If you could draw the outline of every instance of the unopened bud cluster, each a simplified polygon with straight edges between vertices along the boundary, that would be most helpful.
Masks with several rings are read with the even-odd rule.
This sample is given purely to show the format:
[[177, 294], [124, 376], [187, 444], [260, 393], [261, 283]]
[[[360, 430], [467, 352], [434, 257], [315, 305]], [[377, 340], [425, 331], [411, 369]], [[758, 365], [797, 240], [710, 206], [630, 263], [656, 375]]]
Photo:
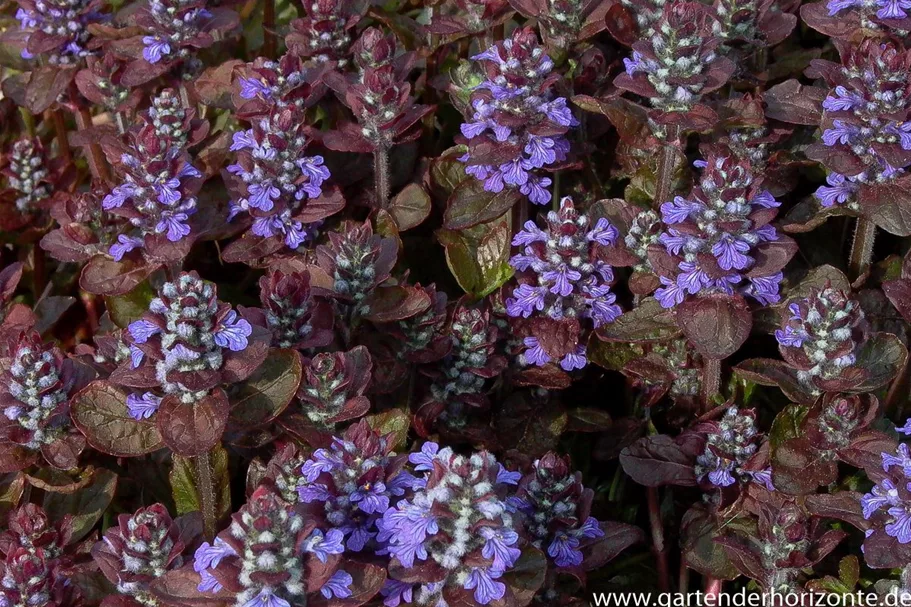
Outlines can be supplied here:
[[308, 272], [286, 274], [280, 271], [275, 271], [260, 279], [260, 299], [266, 324], [272, 333], [272, 344], [277, 347], [285, 348], [308, 349], [327, 345], [331, 342], [333, 318], [331, 308], [327, 302], [312, 291], [310, 276]]
[[26, 44], [21, 53], [23, 58], [31, 59], [37, 56], [28, 50], [32, 32], [40, 32], [46, 36], [41, 42], [42, 49], [47, 47], [47, 38], [57, 39], [58, 45], [51, 50], [44, 50], [40, 53], [52, 65], [66, 65], [76, 63], [92, 54], [87, 44], [91, 36], [87, 25], [103, 21], [105, 17], [98, 11], [102, 4], [97, 0], [39, 0], [35, 2], [21, 3], [16, 13], [16, 18], [20, 23], [20, 30], [29, 33], [26, 38]]
[[695, 472], [698, 479], [707, 482], [716, 487], [727, 487], [739, 482], [752, 480], [763, 484], [770, 490], [774, 489], [771, 484], [771, 471], [749, 471], [744, 469], [744, 465], [755, 455], [763, 438], [756, 426], [755, 412], [751, 410], [741, 410], [732, 405], [720, 420], [713, 422], [714, 428], [707, 433], [705, 450], [696, 460]]
[[20, 213], [30, 213], [38, 210], [37, 205], [48, 198], [52, 193], [48, 180], [49, 173], [46, 166], [46, 161], [43, 148], [39, 140], [26, 138], [16, 141], [13, 145], [9, 157], [10, 164], [4, 172], [7, 176], [9, 187], [16, 192], [15, 204], [17, 209]]

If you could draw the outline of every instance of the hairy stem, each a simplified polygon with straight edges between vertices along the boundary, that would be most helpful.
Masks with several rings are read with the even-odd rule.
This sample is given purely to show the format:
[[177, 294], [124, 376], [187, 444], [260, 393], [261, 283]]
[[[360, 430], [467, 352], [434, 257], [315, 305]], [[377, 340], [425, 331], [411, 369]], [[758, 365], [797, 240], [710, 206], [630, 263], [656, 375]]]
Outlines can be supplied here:
[[677, 591], [684, 596], [688, 592], [689, 588], [690, 570], [686, 563], [685, 559], [681, 557]]
[[858, 217], [855, 229], [849, 261], [849, 269], [852, 280], [856, 279], [863, 275], [868, 269], [871, 263], [876, 231], [876, 226], [869, 219], [862, 217]]
[[64, 160], [67, 165], [72, 161], [72, 155], [68, 140], [68, 135], [63, 112], [59, 107], [52, 112], [52, 117], [58, 143], [60, 155]]
[[673, 190], [673, 183], [674, 173], [677, 157], [677, 149], [680, 144], [679, 127], [672, 127], [667, 140], [661, 147], [659, 154], [655, 188], [655, 197], [654, 202], [656, 207], [669, 200]]
[[[88, 165], [93, 178], [105, 182], [111, 182], [110, 170], [101, 147], [97, 144], [93, 143], [88, 146]], [[80, 107], [75, 116], [78, 130], [83, 131], [92, 127], [92, 116], [88, 109], [84, 107]]]
[[197, 491], [199, 496], [204, 522], [204, 529], [206, 537], [210, 540], [214, 538], [216, 527], [216, 500], [211, 459], [210, 454], [207, 452], [193, 458], [196, 470], [197, 482]]
[[704, 410], [709, 410], [714, 397], [720, 393], [721, 379], [721, 359], [705, 359], [703, 370], [703, 396]]
[[276, 19], [275, 10], [275, 0], [264, 0], [263, 27], [264, 38], [263, 45], [263, 55], [269, 59], [275, 59], [277, 48], [277, 42], [275, 34], [275, 23]]
[[47, 282], [46, 259], [45, 251], [41, 248], [39, 244], [35, 243], [32, 247], [32, 286], [34, 301], [38, 302], [44, 292]]
[[658, 491], [658, 487], [649, 487], [647, 490], [647, 498], [649, 514], [649, 519], [652, 537], [652, 551], [655, 557], [658, 576], [658, 583], [659, 589], [663, 592], [667, 592], [671, 589], [667, 549], [665, 542], [663, 523], [661, 519], [660, 512]]
[[389, 149], [382, 147], [374, 150], [374, 184], [377, 208], [382, 209], [386, 209], [388, 205], [390, 193], [389, 174]]

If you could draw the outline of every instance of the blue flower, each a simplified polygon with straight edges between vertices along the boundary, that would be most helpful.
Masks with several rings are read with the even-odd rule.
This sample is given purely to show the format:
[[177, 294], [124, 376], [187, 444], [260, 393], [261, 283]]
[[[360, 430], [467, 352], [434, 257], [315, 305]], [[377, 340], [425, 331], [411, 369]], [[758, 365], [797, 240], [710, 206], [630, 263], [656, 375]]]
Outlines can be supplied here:
[[528, 336], [523, 339], [523, 342], [527, 349], [524, 353], [525, 358], [528, 363], [538, 366], [542, 366], [550, 362], [551, 358], [540, 344], [538, 339], [533, 336]]
[[159, 326], [145, 319], [141, 319], [128, 324], [128, 331], [136, 343], [146, 343], [150, 337], [161, 333]]
[[118, 242], [109, 248], [109, 252], [116, 261], [121, 261], [127, 253], [137, 248], [142, 247], [143, 243], [142, 239], [120, 234], [122, 235], [118, 235]]
[[245, 603], [240, 607], [291, 607], [289, 602], [274, 594], [273, 590], [265, 586], [255, 597]]
[[384, 598], [383, 605], [387, 607], [397, 607], [402, 604], [411, 604], [413, 599], [413, 584], [392, 579], [387, 578], [380, 592]]
[[324, 535], [321, 530], [315, 529], [303, 544], [302, 551], [314, 554], [322, 563], [326, 563], [329, 555], [342, 554], [344, 551], [343, 541], [344, 535], [339, 529], [331, 529]]
[[157, 396], [150, 392], [147, 392], [141, 395], [131, 394], [127, 396], [126, 404], [131, 417], [137, 420], [148, 419], [157, 411], [163, 398]]
[[194, 561], [193, 566], [195, 571], [199, 572], [218, 567], [222, 559], [231, 556], [236, 556], [235, 550], [221, 538], [216, 537], [213, 544], [204, 541], [196, 550], [194, 554]]
[[221, 322], [216, 328], [214, 334], [215, 343], [220, 347], [227, 348], [235, 352], [244, 350], [248, 344], [248, 338], [252, 333], [252, 327], [248, 321], [239, 317], [234, 310], [230, 310]]
[[162, 40], [155, 36], [145, 36], [141, 39], [144, 45], [143, 56], [145, 60], [152, 64], [158, 63], [163, 57], [171, 53], [171, 46], [166, 40]]
[[337, 570], [330, 579], [326, 581], [320, 589], [321, 594], [327, 599], [335, 597], [344, 599], [353, 596], [350, 587], [353, 582], [352, 576], [343, 570]]
[[475, 590], [474, 597], [477, 602], [482, 605], [486, 605], [496, 600], [502, 599], [505, 595], [506, 588], [505, 584], [495, 580], [503, 575], [503, 571], [484, 567], [485, 568], [473, 567], [464, 584], [466, 590]]
[[485, 541], [481, 555], [493, 561], [493, 568], [499, 570], [505, 570], [513, 566], [522, 552], [514, 546], [518, 541], [518, 535], [514, 530], [490, 527], [481, 527], [479, 533]]
[[419, 453], [411, 453], [409, 456], [409, 462], [415, 465], [415, 471], [433, 471], [433, 462], [439, 450], [439, 444], [429, 441], [423, 444]]
[[389, 498], [385, 495], [386, 487], [384, 483], [378, 481], [373, 483], [368, 482], [363, 485], [359, 486], [357, 490], [350, 495], [350, 501], [357, 504], [360, 510], [368, 514], [385, 512], [389, 505]]
[[579, 549], [580, 543], [579, 539], [567, 533], [559, 533], [553, 540], [547, 548], [547, 552], [550, 557], [554, 558], [554, 562], [560, 567], [571, 567], [581, 565], [583, 558], [581, 550]]
[[849, 201], [856, 191], [857, 187], [853, 182], [848, 180], [844, 175], [837, 173], [830, 173], [827, 177], [828, 186], [820, 186], [815, 193], [816, 197], [824, 207], [831, 207], [837, 204], [843, 204]]

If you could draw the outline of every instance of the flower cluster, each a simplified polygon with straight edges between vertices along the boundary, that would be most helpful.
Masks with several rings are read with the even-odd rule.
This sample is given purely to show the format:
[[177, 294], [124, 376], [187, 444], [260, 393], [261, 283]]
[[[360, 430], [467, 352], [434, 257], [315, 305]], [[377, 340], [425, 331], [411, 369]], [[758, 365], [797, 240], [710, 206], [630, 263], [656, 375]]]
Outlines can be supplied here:
[[173, 520], [163, 504], [154, 504], [145, 508], [141, 508], [133, 514], [120, 514], [116, 525], [107, 530], [102, 541], [96, 543], [92, 550], [92, 556], [107, 579], [116, 586], [118, 592], [133, 597], [137, 606], [154, 604], [155, 598], [149, 593], [149, 584], [169, 571], [179, 569], [184, 563], [183, 553], [196, 541], [201, 531], [201, 519], [197, 516]]
[[99, 11], [104, 3], [99, 0], [18, 0], [19, 7], [16, 13], [16, 18], [20, 24], [20, 29], [26, 33], [25, 46], [22, 50], [22, 57], [29, 59], [42, 56], [52, 65], [66, 65], [80, 62], [92, 53], [88, 44], [91, 35], [87, 29], [90, 24], [103, 21], [106, 17]]
[[220, 22], [208, 7], [206, 0], [149, 0], [148, 4], [136, 17], [137, 24], [145, 30], [145, 34], [142, 38], [143, 47], [142, 58], [150, 64], [168, 65], [193, 58], [197, 49], [211, 46], [220, 32], [231, 28]]
[[821, 289], [815, 289], [806, 297], [789, 303], [782, 327], [774, 333], [783, 359], [796, 369], [798, 380], [815, 395], [827, 390], [837, 391], [844, 388], [845, 373], [857, 363], [857, 352], [869, 335], [869, 327], [860, 304], [846, 293], [829, 286]]
[[[154, 371], [155, 384], [164, 394], [177, 396], [183, 403], [192, 403], [207, 395], [209, 391], [222, 383], [222, 371], [227, 361], [247, 348], [252, 329], [250, 323], [241, 317], [227, 304], [218, 302], [215, 284], [200, 279], [195, 273], [182, 273], [175, 281], [165, 283], [141, 319], [131, 323], [128, 328], [128, 341], [131, 354], [130, 361], [122, 363], [136, 369], [146, 367]], [[142, 395], [132, 394], [127, 402], [131, 415], [137, 419], [147, 418], [156, 412], [163, 397], [148, 391]], [[150, 387], [147, 381], [142, 383], [137, 387]]]
[[84, 440], [73, 430], [69, 415], [69, 397], [85, 382], [80, 378], [74, 362], [66, 357], [56, 346], [44, 343], [36, 331], [28, 329], [11, 341], [12, 347], [4, 356], [0, 402], [2, 413], [0, 420], [0, 437], [22, 449], [17, 467], [25, 467], [32, 463], [32, 456], [40, 451], [48, 461], [57, 466], [66, 469], [76, 464], [75, 458], [84, 444]]
[[530, 470], [519, 482], [516, 495], [508, 499], [508, 504], [523, 517], [533, 545], [547, 553], [558, 567], [579, 567], [583, 562], [582, 548], [587, 541], [603, 537], [604, 533], [598, 521], [589, 515], [593, 491], [582, 486], [581, 473], [571, 471], [568, 457], [561, 457], [551, 452], [534, 462]]
[[330, 63], [342, 68], [348, 65], [352, 38], [350, 32], [366, 13], [367, 3], [360, 0], [316, 0], [304, 6], [305, 16], [292, 22], [292, 30], [286, 38], [288, 48], [296, 54], [311, 59], [317, 63]]
[[255, 324], [268, 328], [272, 334], [272, 346], [305, 350], [327, 346], [332, 340], [333, 314], [329, 302], [312, 287], [310, 274], [306, 271], [286, 274], [277, 270], [259, 279], [261, 309], [246, 308], [241, 310], [242, 315]]
[[870, 521], [871, 529], [867, 531], [867, 537], [882, 533], [897, 540], [901, 544], [911, 543], [911, 491], [909, 487], [911, 476], [911, 453], [907, 444], [900, 443], [894, 453], [881, 453], [882, 469], [886, 474], [860, 500], [864, 519]]
[[389, 278], [397, 256], [397, 246], [394, 240], [375, 234], [370, 223], [345, 222], [337, 231], [328, 234], [329, 243], [316, 247], [317, 264], [333, 279], [333, 294], [345, 311], [344, 315], [349, 322], [358, 317], [369, 313], [368, 297], [379, 285]]
[[[414, 594], [418, 604], [447, 604], [458, 600], [485, 605], [506, 598], [507, 586], [499, 579], [514, 566], [520, 555], [519, 535], [513, 528], [513, 520], [503, 496], [508, 485], [516, 483], [518, 474], [507, 472], [491, 453], [481, 452], [467, 456], [457, 455], [449, 448], [441, 448], [435, 443], [427, 442], [419, 452], [411, 454], [409, 460], [418, 472], [426, 472], [423, 486], [416, 489], [412, 499], [403, 499], [387, 510], [379, 521], [379, 541], [388, 543], [388, 550], [393, 559], [393, 578], [398, 565], [406, 580], [390, 580], [382, 591], [389, 605], [395, 600], [410, 602]], [[415, 588], [415, 581], [428, 578]]]
[[824, 110], [822, 142], [826, 147], [819, 159], [834, 169], [827, 177], [828, 185], [819, 187], [815, 196], [825, 208], [843, 204], [857, 209], [857, 190], [865, 185], [886, 182], [902, 173], [911, 163], [911, 88], [908, 74], [911, 69], [911, 53], [894, 44], [870, 40], [845, 52], [842, 65], [821, 61], [815, 62], [814, 67], [826, 80], [831, 90], [822, 105]]
[[308, 505], [308, 510], [326, 521], [330, 527], [344, 533], [346, 549], [359, 553], [367, 548], [378, 550], [382, 547], [377, 541], [377, 522], [389, 508], [391, 501], [404, 496], [415, 484], [416, 478], [402, 469], [408, 458], [393, 451], [392, 435], [382, 436], [362, 420], [348, 428], [341, 438], [334, 438], [329, 449], [318, 449], [301, 465], [298, 487], [299, 501]]
[[58, 607], [76, 607], [82, 603], [79, 589], [70, 581], [69, 576], [72, 561], [66, 546], [72, 533], [71, 522], [67, 520], [52, 527], [43, 509], [33, 504], [27, 504], [9, 513], [6, 529], [0, 537], [0, 604], [16, 607], [30, 607], [38, 605], [46, 605]]
[[705, 451], [696, 458], [695, 474], [700, 481], [706, 481], [712, 486], [722, 488], [731, 486], [740, 481], [753, 481], [763, 484], [770, 491], [774, 490], [771, 480], [771, 469], [752, 471], [746, 466], [757, 452], [763, 437], [756, 426], [755, 410], [741, 410], [734, 406], [730, 406], [721, 419], [712, 423], [706, 434]]
[[638, 212], [631, 222], [627, 233], [624, 237], [624, 243], [626, 247], [639, 261], [634, 265], [634, 271], [645, 272], [651, 272], [652, 268], [648, 258], [649, 247], [660, 243], [661, 222], [658, 214], [649, 208]]
[[[268, 485], [257, 488], [240, 511], [233, 515], [230, 527], [218, 535], [213, 543], [203, 542], [195, 552], [193, 567], [200, 577], [199, 592], [233, 596], [234, 607], [298, 607], [308, 604], [308, 594], [318, 591], [327, 599], [352, 597], [352, 576], [339, 567], [338, 557], [344, 549], [340, 532], [332, 531], [325, 534], [290, 507]], [[312, 559], [319, 561], [321, 571], [315, 576], [306, 576], [306, 570], [313, 568]]]
[[122, 154], [118, 166], [122, 174], [122, 183], [114, 188], [102, 201], [103, 208], [112, 214], [126, 219], [134, 228], [134, 232], [119, 235], [117, 243], [111, 246], [109, 253], [118, 261], [135, 249], [145, 248], [150, 253], [160, 248], [161, 239], [155, 237], [162, 235], [171, 243], [187, 239], [191, 234], [189, 219], [197, 210], [197, 193], [202, 183], [202, 175], [191, 163], [185, 148], [191, 116], [175, 109], [170, 102], [174, 94], [166, 93], [148, 110], [140, 115], [141, 121], [127, 133], [127, 152]]
[[655, 32], [634, 44], [631, 58], [624, 59], [625, 72], [615, 79], [615, 86], [647, 98], [653, 107], [662, 112], [690, 112], [699, 104], [703, 96], [723, 86], [735, 69], [734, 63], [718, 54], [718, 48], [721, 43], [721, 27], [710, 7], [696, 3], [675, 0], [664, 4], [660, 18], [651, 25]]
[[367, 413], [370, 407], [370, 400], [363, 394], [371, 381], [372, 359], [367, 349], [363, 345], [346, 352], [319, 353], [307, 362], [302, 382], [298, 389], [297, 396], [301, 402], [304, 413], [311, 423], [320, 428], [331, 428], [337, 423], [358, 418]]
[[[766, 305], [779, 301], [779, 286], [783, 276], [781, 269], [788, 259], [761, 254], [770, 246], [780, 246], [791, 242], [770, 224], [780, 203], [767, 191], [761, 188], [747, 161], [728, 156], [712, 155], [698, 164], [704, 169], [698, 186], [694, 188], [689, 198], [678, 197], [661, 205], [662, 220], [669, 227], [659, 237], [665, 251], [661, 251], [661, 264], [653, 258], [652, 265], [658, 269], [662, 286], [655, 294], [662, 307], [670, 308], [682, 303], [687, 295], [710, 292], [743, 293]], [[670, 273], [676, 267], [677, 273]]]
[[4, 170], [9, 186], [15, 193], [15, 206], [18, 212], [24, 214], [32, 213], [38, 210], [38, 205], [49, 198], [53, 192], [49, 177], [44, 150], [39, 139], [24, 138], [19, 140], [14, 143], [9, 155], [9, 164]]
[[267, 116], [270, 108], [302, 110], [310, 107], [320, 99], [325, 90], [318, 76], [320, 72], [315, 68], [308, 67], [301, 57], [287, 52], [279, 60], [275, 61], [260, 57], [253, 62], [246, 65], [238, 79], [240, 87], [239, 94], [244, 101], [238, 109], [238, 115], [248, 119]]
[[499, 332], [491, 319], [491, 311], [485, 307], [472, 307], [460, 301], [452, 312], [448, 330], [451, 347], [449, 354], [438, 363], [432, 372], [434, 379], [431, 389], [431, 398], [446, 410], [438, 413], [442, 421], [451, 427], [465, 425], [468, 415], [465, 407], [480, 407], [486, 404], [485, 387], [488, 379], [495, 376], [505, 368], [507, 362], [502, 356], [495, 354]]
[[[342, 136], [333, 142], [327, 141], [328, 146], [346, 151], [387, 151], [395, 144], [415, 140], [420, 134], [420, 121], [432, 108], [414, 103], [408, 76], [414, 64], [414, 53], [406, 53], [396, 57], [395, 36], [385, 36], [377, 28], [367, 28], [352, 49], [357, 73], [345, 77], [335, 73], [328, 81], [342, 103], [351, 109], [359, 127], [343, 126], [340, 132]], [[363, 143], [363, 149], [355, 142]], [[342, 138], [351, 140], [342, 142]]]
[[428, 296], [431, 304], [425, 311], [415, 316], [397, 322], [388, 329], [393, 337], [399, 340], [399, 348], [398, 356], [412, 363], [419, 363], [424, 364], [437, 361], [448, 353], [450, 345], [448, 337], [444, 333], [447, 314], [447, 297], [445, 293], [437, 290], [434, 284], [423, 288], [418, 285]]
[[234, 133], [231, 151], [237, 152], [237, 161], [226, 169], [235, 177], [231, 188], [236, 198], [230, 202], [228, 221], [232, 220], [240, 213], [248, 213], [252, 218], [251, 234], [264, 238], [278, 237], [288, 248], [295, 249], [314, 237], [323, 217], [331, 213], [313, 212], [308, 209], [307, 201], [323, 196], [322, 185], [331, 176], [321, 156], [305, 156], [305, 150], [310, 143], [301, 116], [290, 108], [276, 108], [266, 115], [255, 118], [250, 129]]
[[472, 59], [483, 62], [487, 78], [478, 85], [472, 95], [471, 106], [473, 113], [469, 121], [461, 125], [461, 132], [468, 139], [469, 151], [459, 159], [467, 164], [466, 172], [484, 183], [484, 189], [489, 192], [501, 192], [506, 188], [517, 189], [536, 204], [548, 204], [552, 198], [548, 190], [552, 179], [540, 175], [540, 170], [558, 165], [566, 160], [570, 145], [566, 137], [567, 131], [578, 124], [564, 98], [556, 95], [553, 89], [559, 77], [553, 70], [553, 61], [548, 57], [533, 30], [517, 28], [510, 39], [503, 40]]
[[[556, 320], [568, 318], [591, 320], [595, 328], [615, 320], [622, 312], [610, 287], [614, 279], [613, 268], [601, 259], [602, 247], [613, 245], [619, 234], [606, 218], [600, 218], [592, 225], [589, 217], [576, 211], [572, 199], [567, 197], [561, 201], [560, 210], [548, 212], [546, 229], [542, 230], [532, 221], [526, 222], [523, 230], [514, 237], [512, 245], [524, 248], [523, 252], [510, 258], [510, 265], [520, 272], [518, 286], [505, 302], [508, 316], [525, 318], [541, 315]], [[560, 360], [561, 367], [568, 371], [586, 365], [584, 340], [577, 339], [578, 346]], [[537, 337], [527, 337], [526, 344], [530, 349], [524, 354], [528, 362], [537, 365], [544, 365], [551, 360], [550, 355], [539, 346]]]

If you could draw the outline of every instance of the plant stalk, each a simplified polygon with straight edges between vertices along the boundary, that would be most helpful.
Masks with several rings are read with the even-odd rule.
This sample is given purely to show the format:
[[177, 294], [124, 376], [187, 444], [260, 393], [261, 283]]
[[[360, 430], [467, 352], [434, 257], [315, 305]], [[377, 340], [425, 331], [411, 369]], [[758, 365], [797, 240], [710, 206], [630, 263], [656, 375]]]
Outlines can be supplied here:
[[665, 541], [663, 524], [661, 518], [657, 487], [649, 487], [647, 490], [647, 499], [648, 505], [650, 526], [652, 535], [652, 550], [655, 556], [658, 579], [659, 590], [663, 592], [669, 592], [671, 588], [667, 549]]
[[655, 193], [654, 204], [656, 208], [669, 200], [673, 190], [674, 169], [676, 164], [677, 150], [680, 138], [679, 127], [672, 127], [667, 141], [662, 144], [659, 154], [656, 178]]
[[703, 375], [703, 410], [710, 410], [714, 397], [720, 393], [721, 381], [721, 359], [712, 359], [704, 358]]
[[711, 577], [706, 577], [704, 585], [704, 596], [720, 596], [722, 589], [722, 580]]
[[58, 108], [52, 112], [52, 117], [59, 147], [59, 152], [66, 164], [70, 164], [72, 160], [72, 155], [68, 140], [68, 135], [64, 117], [62, 110]]
[[216, 502], [212, 466], [209, 451], [193, 458], [194, 464], [196, 469], [197, 483], [197, 489], [204, 521], [204, 529], [206, 537], [211, 541], [215, 535], [217, 521], [216, 520]]
[[275, 9], [275, 0], [264, 0], [263, 27], [264, 40], [263, 41], [263, 55], [269, 59], [275, 59], [277, 48], [277, 42], [275, 34], [275, 24], [276, 20]]
[[876, 226], [869, 219], [862, 217], [858, 217], [851, 249], [849, 263], [849, 270], [851, 275], [851, 279], [855, 280], [861, 276], [868, 270], [872, 260], [873, 247], [876, 233]]
[[389, 174], [389, 149], [382, 147], [374, 150], [374, 184], [377, 208], [382, 209], [386, 209], [388, 205], [390, 193]]
[[[87, 159], [89, 168], [92, 175], [95, 180], [99, 180], [106, 183], [111, 181], [110, 170], [101, 147], [97, 144], [93, 143], [88, 146], [88, 155]], [[86, 130], [92, 128], [92, 118], [88, 109], [81, 106], [75, 114], [78, 131]]]

